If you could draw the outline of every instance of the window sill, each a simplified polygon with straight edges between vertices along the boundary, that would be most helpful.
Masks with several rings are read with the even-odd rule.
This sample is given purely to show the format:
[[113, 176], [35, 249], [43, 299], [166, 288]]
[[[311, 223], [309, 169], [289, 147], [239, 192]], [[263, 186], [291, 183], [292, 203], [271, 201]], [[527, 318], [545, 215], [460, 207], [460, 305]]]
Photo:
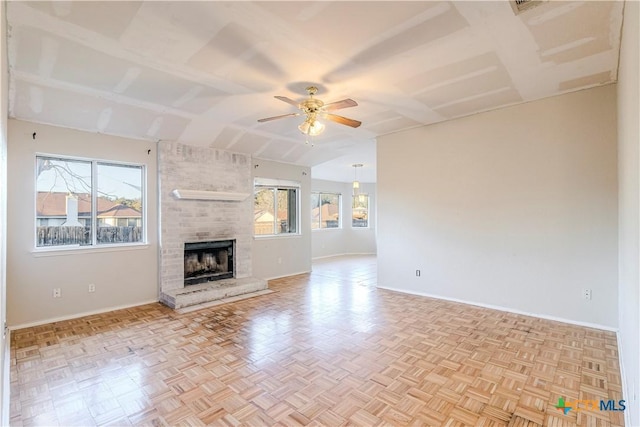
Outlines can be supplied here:
[[324, 228], [312, 229], [312, 232], [316, 232], [333, 231], [341, 231], [345, 229], [342, 227], [333, 227], [331, 228]]
[[33, 257], [41, 257], [60, 256], [80, 254], [114, 252], [138, 250], [145, 250], [151, 246], [147, 243], [138, 243], [134, 244], [115, 244], [111, 245], [89, 246], [57, 247], [36, 248], [32, 250]]

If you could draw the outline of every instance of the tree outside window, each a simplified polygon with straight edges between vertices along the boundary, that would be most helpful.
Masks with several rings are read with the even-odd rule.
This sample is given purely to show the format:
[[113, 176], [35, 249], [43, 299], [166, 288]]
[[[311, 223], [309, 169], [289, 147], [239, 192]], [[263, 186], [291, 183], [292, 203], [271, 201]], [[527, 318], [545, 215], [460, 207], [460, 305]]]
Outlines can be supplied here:
[[106, 244], [120, 244], [136, 243], [144, 241], [143, 218], [144, 167], [138, 165], [116, 164], [92, 160], [36, 156], [36, 247], [74, 246], [88, 246]]
[[257, 236], [262, 236], [288, 234], [298, 234], [298, 188], [267, 186], [256, 185], [255, 189], [254, 204], [254, 234]]

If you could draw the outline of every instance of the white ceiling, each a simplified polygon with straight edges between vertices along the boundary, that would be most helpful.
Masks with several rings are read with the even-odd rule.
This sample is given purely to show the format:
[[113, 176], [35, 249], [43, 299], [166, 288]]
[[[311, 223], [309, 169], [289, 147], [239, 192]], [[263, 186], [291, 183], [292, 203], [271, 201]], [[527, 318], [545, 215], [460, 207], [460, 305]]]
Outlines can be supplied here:
[[[169, 140], [248, 153], [259, 158], [312, 166], [312, 177], [340, 181], [353, 180], [353, 163], [364, 163], [357, 176], [362, 182], [375, 182], [375, 141], [378, 136], [484, 111], [616, 81], [623, 2], [579, 1], [573, 2], [549, 1], [516, 16], [507, 1], [423, 2], [304, 1], [296, 2], [163, 2], [155, 1], [133, 2], [7, 2], [10, 79], [10, 117], [139, 139]], [[274, 98], [277, 94], [299, 101], [306, 97], [305, 87], [312, 83], [320, 88], [317, 97], [326, 103], [352, 97], [359, 105], [335, 113], [364, 122], [356, 129], [328, 121], [326, 131], [309, 145], [296, 126], [303, 120], [298, 116], [259, 124], [256, 119], [296, 112], [295, 107]]]

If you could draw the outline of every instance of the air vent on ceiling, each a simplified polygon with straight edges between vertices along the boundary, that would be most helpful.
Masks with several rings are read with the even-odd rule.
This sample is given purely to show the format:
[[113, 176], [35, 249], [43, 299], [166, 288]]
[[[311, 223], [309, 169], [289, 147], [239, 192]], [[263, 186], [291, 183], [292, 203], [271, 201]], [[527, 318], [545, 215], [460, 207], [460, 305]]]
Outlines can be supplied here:
[[515, 14], [517, 15], [533, 8], [543, 3], [546, 0], [511, 0], [510, 3]]

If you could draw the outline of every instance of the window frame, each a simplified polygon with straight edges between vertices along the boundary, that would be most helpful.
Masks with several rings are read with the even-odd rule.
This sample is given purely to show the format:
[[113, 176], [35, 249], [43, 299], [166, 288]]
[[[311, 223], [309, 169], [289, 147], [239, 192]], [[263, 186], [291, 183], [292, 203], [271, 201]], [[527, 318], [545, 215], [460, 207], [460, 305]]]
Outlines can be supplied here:
[[[371, 199], [369, 194], [363, 194], [352, 195], [351, 222], [351, 228], [356, 230], [363, 229], [367, 229], [371, 228], [370, 219], [370, 203]], [[353, 214], [356, 198], [360, 197], [362, 196], [366, 197], [367, 225], [365, 226], [354, 226], [353, 221], [354, 221]]]
[[[148, 239], [147, 196], [147, 164], [140, 163], [89, 157], [64, 155], [38, 152], [34, 155], [34, 186], [33, 225], [32, 229], [33, 235], [33, 252], [45, 254], [51, 252], [101, 252], [136, 249], [136, 247], [145, 247], [149, 245]], [[38, 236], [37, 229], [38, 225], [37, 204], [38, 191], [37, 187], [38, 181], [37, 165], [40, 158], [45, 158], [64, 161], [72, 161], [90, 163], [91, 167], [91, 214], [90, 218], [91, 224], [91, 244], [86, 245], [74, 244], [76, 245], [38, 246]], [[98, 164], [116, 166], [140, 168], [141, 178], [141, 240], [136, 242], [99, 243], [97, 239], [98, 217], [97, 208]]]
[[255, 226], [256, 222], [254, 216], [253, 225], [253, 235], [254, 239], [290, 238], [302, 235], [301, 224], [301, 202], [302, 196], [301, 183], [296, 181], [262, 178], [254, 178], [253, 192], [254, 204], [255, 207], [255, 197], [259, 189], [272, 189], [274, 197], [274, 214], [273, 226], [274, 231], [278, 231], [278, 199], [277, 192], [280, 190], [294, 190], [296, 195], [295, 208], [295, 232], [278, 233], [270, 234], [255, 234]]
[[[312, 226], [312, 231], [327, 230], [343, 230], [343, 217], [342, 212], [343, 208], [342, 193], [338, 192], [318, 191], [312, 191], [311, 196], [317, 193], [318, 197], [319, 208], [318, 215], [318, 220], [319, 228], [313, 228]], [[338, 219], [338, 227], [322, 227], [322, 218], [321, 199], [322, 195], [329, 195], [338, 197], [338, 210], [339, 214]], [[310, 210], [313, 211], [313, 206]]]

